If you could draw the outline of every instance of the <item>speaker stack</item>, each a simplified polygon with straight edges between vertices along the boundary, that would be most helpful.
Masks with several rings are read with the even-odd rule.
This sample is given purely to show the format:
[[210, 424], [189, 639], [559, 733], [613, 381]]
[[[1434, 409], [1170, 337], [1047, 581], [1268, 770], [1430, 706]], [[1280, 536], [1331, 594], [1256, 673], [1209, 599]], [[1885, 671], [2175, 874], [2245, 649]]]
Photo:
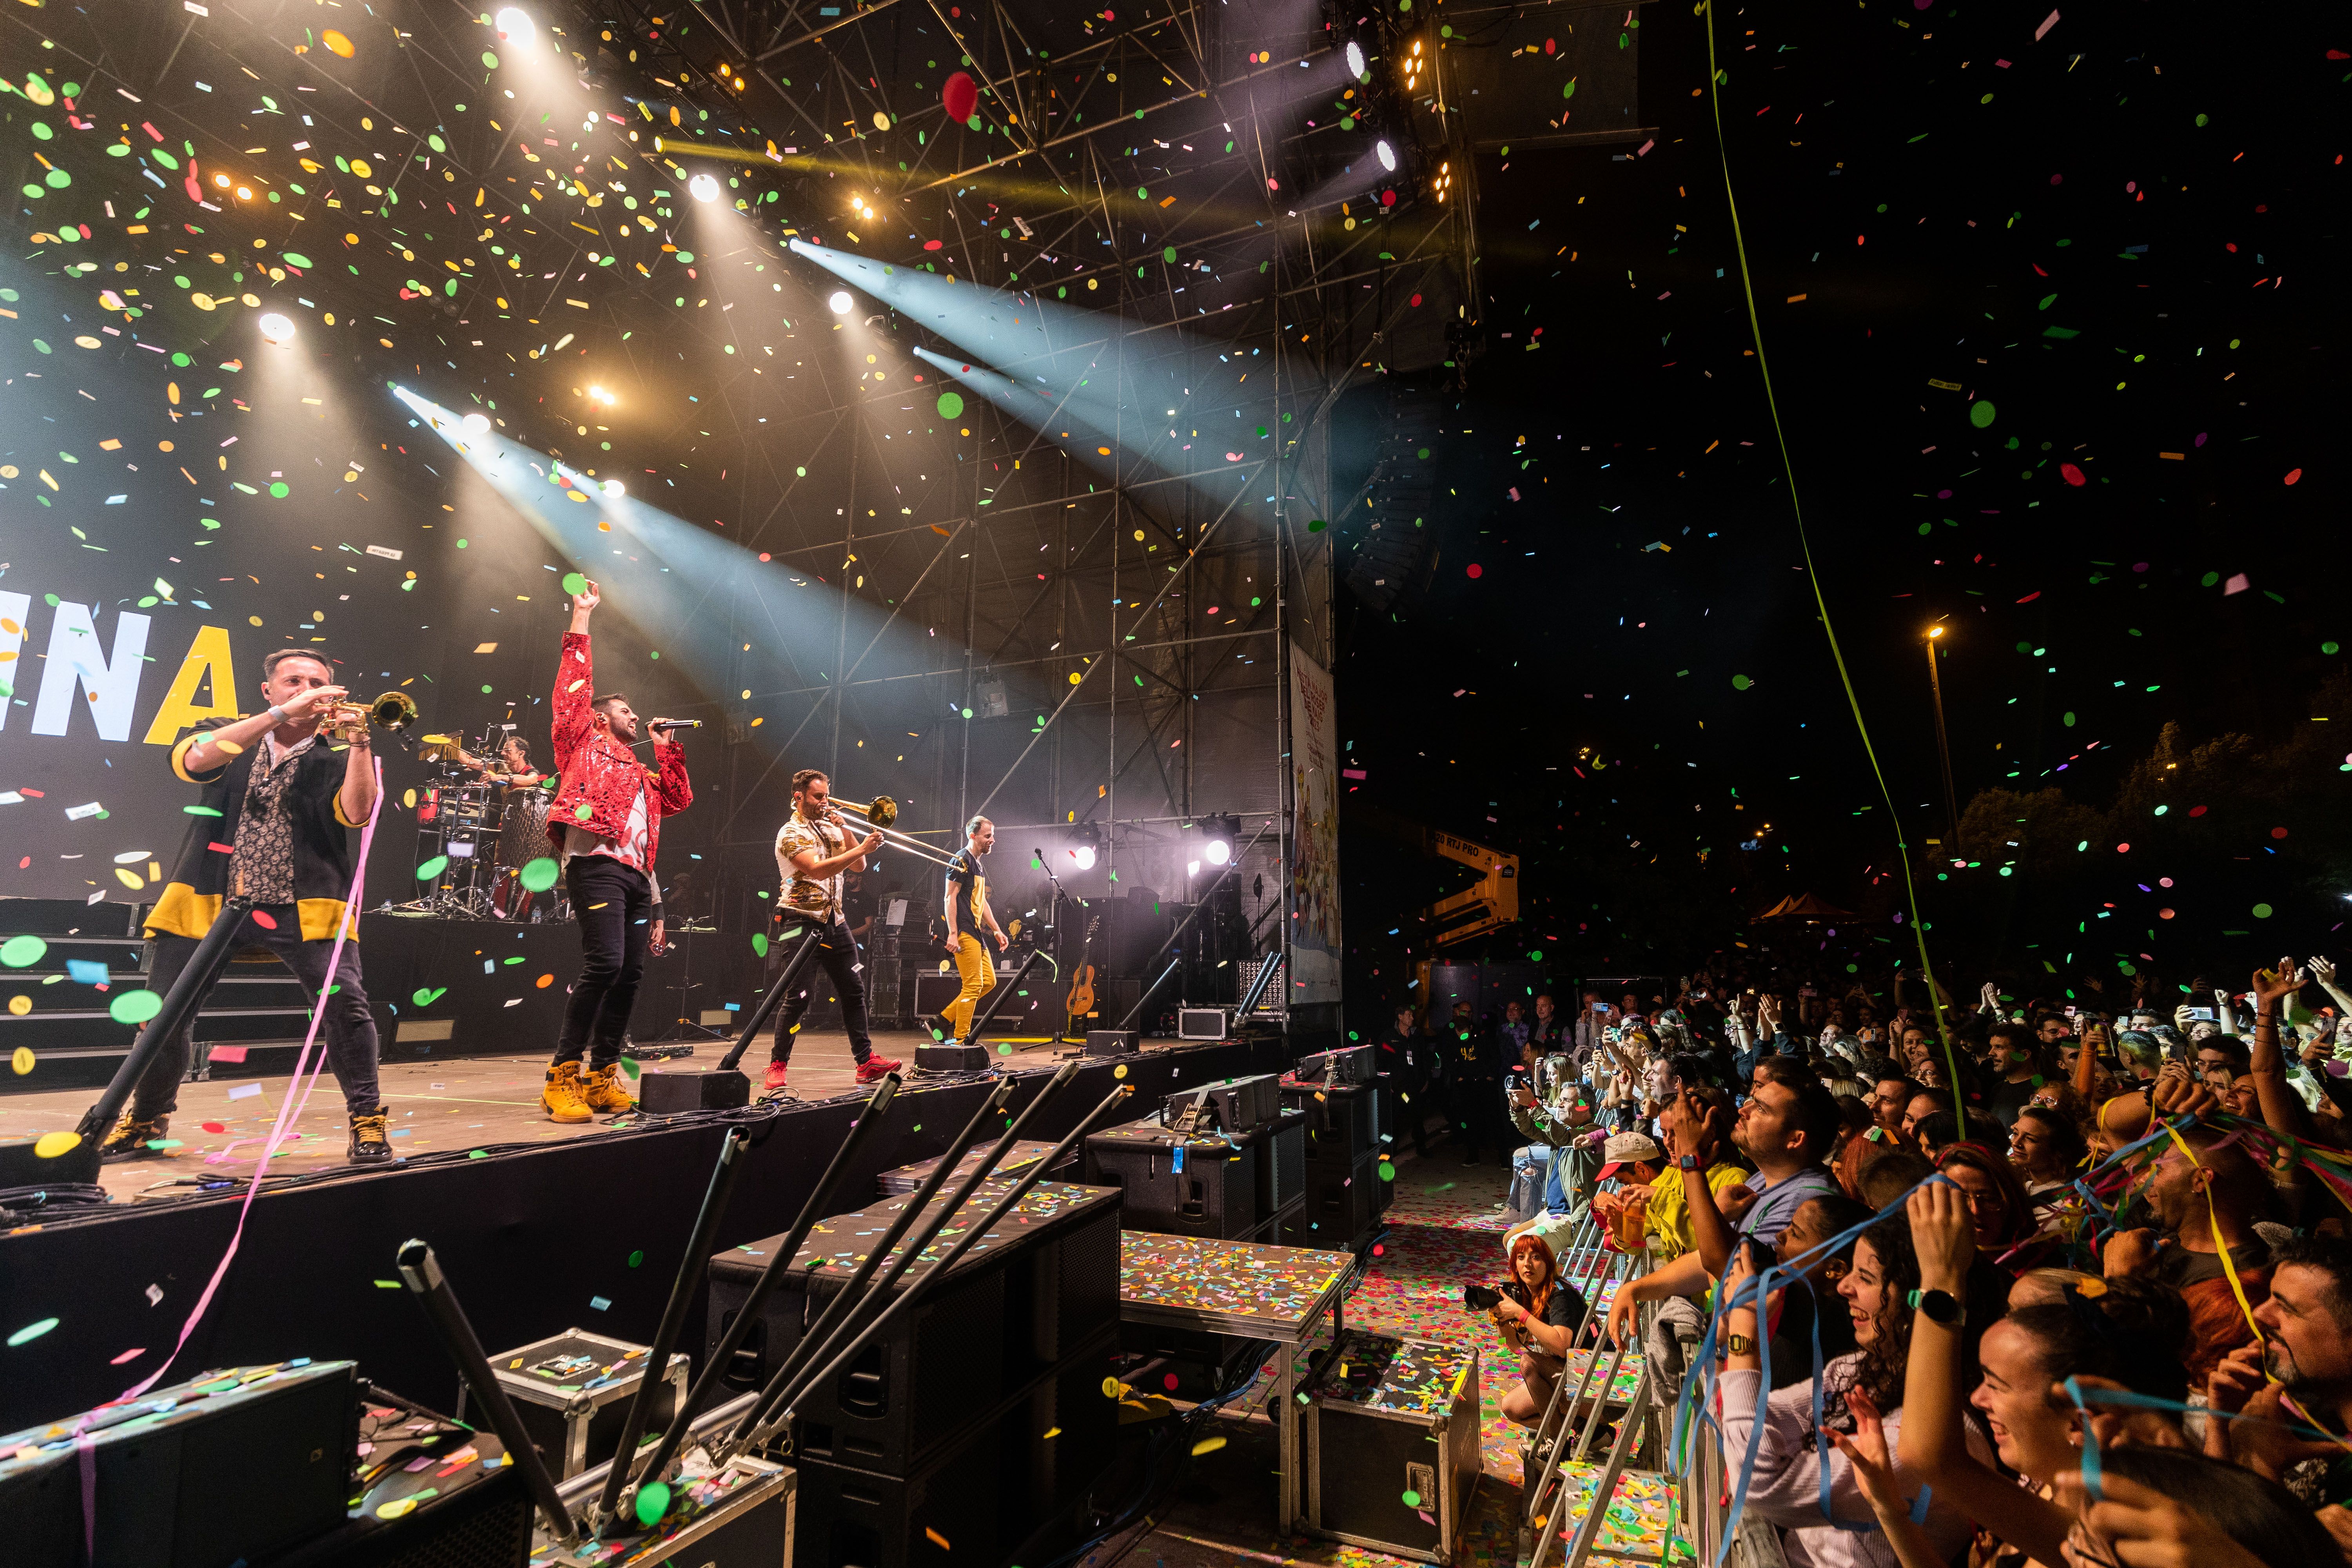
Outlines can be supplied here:
[[1373, 1047], [1365, 1045], [1304, 1058], [1280, 1080], [1279, 1092], [1286, 1105], [1304, 1116], [1304, 1189], [1297, 1211], [1285, 1217], [1276, 1239], [1285, 1246], [1355, 1250], [1369, 1243], [1389, 1202], [1389, 1184], [1379, 1176], [1381, 1115]]
[[1087, 1135], [1085, 1143], [1085, 1180], [1120, 1189], [1120, 1223], [1124, 1228], [1230, 1240], [1273, 1241], [1284, 1220], [1298, 1208], [1305, 1178], [1306, 1113], [1283, 1106], [1277, 1078], [1270, 1074], [1223, 1080], [1169, 1094], [1155, 1116]]
[[[963, 1255], [948, 1281], [893, 1323], [835, 1378], [803, 1395], [792, 1436], [798, 1483], [794, 1568], [899, 1568], [908, 1564], [1013, 1561], [1027, 1541], [1083, 1496], [1107, 1467], [1115, 1446], [1118, 1406], [1100, 1387], [1117, 1368], [1118, 1301], [1118, 1212], [1116, 1194], [1048, 1182], [1036, 1186], [998, 1228]], [[897, 1196], [827, 1220], [812, 1233], [738, 1352], [729, 1381], [745, 1388], [763, 1384], [856, 1266], [865, 1242], [882, 1234], [912, 1196]], [[714, 1256], [709, 1265], [709, 1338], [714, 1346], [738, 1313], [781, 1236]], [[975, 1215], [995, 1204], [1010, 1184], [993, 1178], [975, 1190], [968, 1207]], [[919, 1264], [898, 1282], [901, 1291], [924, 1277]]]

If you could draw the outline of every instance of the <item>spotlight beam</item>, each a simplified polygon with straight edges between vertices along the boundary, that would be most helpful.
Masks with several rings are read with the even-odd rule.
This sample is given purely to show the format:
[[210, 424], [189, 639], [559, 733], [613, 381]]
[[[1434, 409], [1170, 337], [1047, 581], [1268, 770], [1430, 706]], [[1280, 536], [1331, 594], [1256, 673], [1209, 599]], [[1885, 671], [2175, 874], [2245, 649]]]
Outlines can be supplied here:
[[[910, 195], [961, 181], [1036, 153], [1043, 153], [1072, 142], [1087, 140], [1106, 130], [1130, 128], [1133, 123], [1162, 110], [1208, 99], [1213, 94], [1247, 86], [1252, 81], [1329, 54], [1329, 49], [1319, 49], [1277, 65], [1269, 65], [1224, 81], [1086, 127], [967, 168], [920, 185], [908, 187], [903, 194]], [[1058, 57], [1055, 66], [1066, 65], [1073, 56]]]

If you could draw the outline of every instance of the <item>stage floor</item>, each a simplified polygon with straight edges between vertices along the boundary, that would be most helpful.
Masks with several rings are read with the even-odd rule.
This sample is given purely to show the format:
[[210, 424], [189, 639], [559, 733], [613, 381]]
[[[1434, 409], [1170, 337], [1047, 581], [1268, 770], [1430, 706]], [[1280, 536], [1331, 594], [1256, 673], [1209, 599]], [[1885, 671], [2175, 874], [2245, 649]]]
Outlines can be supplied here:
[[[539, 1054], [383, 1063], [380, 1078], [394, 1151], [403, 1155], [590, 1139], [637, 1122], [635, 1112], [572, 1124], [551, 1123], [539, 1105], [547, 1058]], [[111, 1200], [124, 1202], [189, 1196], [206, 1180], [249, 1175], [292, 1083], [286, 1076], [230, 1078], [215, 1066], [214, 1079], [183, 1084], [168, 1136], [180, 1146], [102, 1167], [101, 1183]], [[270, 1163], [271, 1178], [347, 1169], [348, 1121], [331, 1071], [322, 1076], [297, 1121], [294, 1135]], [[789, 1095], [806, 1102], [824, 1100], [854, 1090], [854, 1064], [845, 1035], [802, 1032], [793, 1048]], [[96, 1096], [90, 1089], [74, 1089], [0, 1096], [0, 1137], [30, 1137], [73, 1127]], [[1015, 1054], [992, 1058], [1013, 1070], [1030, 1071], [1054, 1065], [1055, 1048], [1011, 1037], [989, 1043], [1015, 1045]], [[877, 1032], [875, 1049], [912, 1068], [916, 1047], [929, 1037], [911, 1031]], [[722, 1039], [699, 1046], [695, 1057], [650, 1066], [715, 1066], [730, 1043]], [[762, 1036], [744, 1058], [757, 1100], [772, 1037]], [[1182, 1041], [1145, 1041], [1145, 1052], [1177, 1048]], [[910, 1075], [909, 1089], [920, 1089], [926, 1078]]]

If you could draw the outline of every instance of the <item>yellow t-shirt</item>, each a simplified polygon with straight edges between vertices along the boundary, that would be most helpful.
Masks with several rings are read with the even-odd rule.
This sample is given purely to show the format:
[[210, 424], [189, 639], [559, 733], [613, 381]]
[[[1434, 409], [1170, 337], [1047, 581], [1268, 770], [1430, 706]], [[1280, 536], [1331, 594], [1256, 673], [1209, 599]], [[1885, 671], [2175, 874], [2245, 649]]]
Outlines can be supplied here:
[[[1655, 1263], [1664, 1264], [1696, 1248], [1696, 1241], [1681, 1172], [1671, 1167], [1651, 1182], [1646, 1211], [1646, 1226]], [[1719, 1195], [1724, 1189], [1745, 1180], [1748, 1173], [1735, 1164], [1717, 1163], [1704, 1173], [1709, 1191]]]

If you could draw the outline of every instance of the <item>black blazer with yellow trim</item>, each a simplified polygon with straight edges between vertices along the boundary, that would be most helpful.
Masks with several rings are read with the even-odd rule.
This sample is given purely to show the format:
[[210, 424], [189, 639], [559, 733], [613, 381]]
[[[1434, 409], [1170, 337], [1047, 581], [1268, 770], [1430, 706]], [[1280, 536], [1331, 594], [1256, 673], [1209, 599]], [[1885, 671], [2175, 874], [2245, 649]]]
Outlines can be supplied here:
[[[173, 770], [184, 781], [203, 786], [199, 813], [194, 816], [173, 877], [144, 921], [145, 932], [201, 937], [216, 917], [231, 885], [233, 847], [255, 756], [267, 745], [267, 736], [205, 774], [192, 773], [185, 763], [189, 749], [208, 731], [236, 721], [212, 717], [172, 747]], [[296, 760], [297, 773], [284, 798], [294, 823], [293, 851], [298, 914], [304, 940], [332, 940], [339, 922], [348, 919], [350, 938], [358, 938], [358, 921], [345, 910], [354, 868], [347, 832], [359, 825], [344, 819], [339, 798], [346, 769], [343, 748], [320, 740]]]

